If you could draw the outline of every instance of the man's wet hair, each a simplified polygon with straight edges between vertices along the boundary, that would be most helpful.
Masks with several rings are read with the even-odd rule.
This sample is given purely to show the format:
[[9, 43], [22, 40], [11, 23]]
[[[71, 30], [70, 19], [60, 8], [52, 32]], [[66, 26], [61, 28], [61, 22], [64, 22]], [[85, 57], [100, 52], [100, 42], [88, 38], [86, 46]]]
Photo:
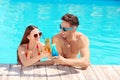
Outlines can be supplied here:
[[78, 28], [79, 22], [79, 21], [77, 17], [72, 14], [67, 13], [67, 14], [64, 15], [61, 19], [69, 23], [70, 23], [71, 26], [77, 26]]

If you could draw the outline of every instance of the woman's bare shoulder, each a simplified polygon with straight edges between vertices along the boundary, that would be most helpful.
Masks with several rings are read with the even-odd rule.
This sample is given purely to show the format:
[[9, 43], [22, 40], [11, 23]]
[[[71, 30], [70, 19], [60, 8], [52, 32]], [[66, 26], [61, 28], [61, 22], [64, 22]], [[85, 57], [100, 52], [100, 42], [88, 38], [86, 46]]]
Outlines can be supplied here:
[[22, 55], [25, 54], [26, 49], [26, 45], [20, 45], [18, 48], [18, 55]]
[[23, 49], [21, 50], [26, 49], [27, 45], [28, 44], [23, 44], [19, 46], [18, 49], [19, 50], [20, 50]]
[[43, 42], [39, 42], [38, 45], [39, 48], [44, 48], [45, 44]]
[[39, 42], [38, 45], [40, 46], [44, 46], [46, 45], [42, 42]]

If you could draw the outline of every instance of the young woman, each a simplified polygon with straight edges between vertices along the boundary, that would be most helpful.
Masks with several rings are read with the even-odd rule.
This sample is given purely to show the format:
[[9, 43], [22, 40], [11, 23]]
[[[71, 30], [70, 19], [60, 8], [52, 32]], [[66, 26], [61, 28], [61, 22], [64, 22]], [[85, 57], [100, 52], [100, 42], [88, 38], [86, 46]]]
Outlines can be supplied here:
[[[26, 28], [24, 35], [20, 44], [18, 48], [18, 58], [19, 64], [20, 62], [23, 66], [38, 65], [43, 63], [45, 62], [40, 62], [40, 59], [46, 57], [50, 57], [50, 53], [45, 51], [44, 50], [44, 44], [39, 41], [40, 38], [42, 34], [38, 29], [36, 26], [30, 25]], [[52, 61], [48, 61], [47, 63], [47, 61], [44, 63], [48, 64], [52, 64]]]

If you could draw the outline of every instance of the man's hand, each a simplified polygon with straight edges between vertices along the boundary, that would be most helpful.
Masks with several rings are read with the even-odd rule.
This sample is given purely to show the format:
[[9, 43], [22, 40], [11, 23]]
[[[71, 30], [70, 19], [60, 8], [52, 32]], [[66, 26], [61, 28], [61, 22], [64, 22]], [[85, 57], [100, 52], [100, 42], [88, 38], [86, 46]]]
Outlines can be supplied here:
[[90, 67], [90, 62], [86, 59], [85, 58], [81, 58], [80, 61], [81, 61], [81, 65], [82, 69], [86, 69], [89, 65]]
[[59, 54], [58, 58], [54, 59], [53, 60], [55, 64], [58, 64], [65, 65], [65, 58], [60, 55]]
[[65, 65], [74, 66], [81, 67], [83, 69], [87, 69], [87, 68], [90, 64], [88, 60], [84, 58], [78, 59], [66, 59], [60, 55], [57, 59], [53, 59], [55, 65], [56, 64]]

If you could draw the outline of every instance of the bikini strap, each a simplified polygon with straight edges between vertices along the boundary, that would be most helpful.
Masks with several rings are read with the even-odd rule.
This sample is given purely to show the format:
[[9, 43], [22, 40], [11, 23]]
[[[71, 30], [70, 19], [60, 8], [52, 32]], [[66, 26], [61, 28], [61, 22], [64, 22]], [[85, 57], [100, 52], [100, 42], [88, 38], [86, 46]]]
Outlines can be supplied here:
[[28, 53], [29, 45], [27, 44], [26, 48], [27, 50], [25, 54], [26, 58], [28, 58]]
[[38, 52], [38, 55], [40, 55], [39, 47], [37, 43], [36, 47]]
[[37, 50], [38, 48], [38, 43], [36, 46]]
[[[25, 54], [25, 55], [27, 59], [28, 53], [29, 45], [27, 44], [26, 48], [27, 50]], [[40, 55], [40, 53], [39, 48], [37, 43], [36, 47], [38, 52], [38, 55]]]
[[27, 51], [29, 49], [29, 45], [27, 43], [26, 49], [27, 47]]

